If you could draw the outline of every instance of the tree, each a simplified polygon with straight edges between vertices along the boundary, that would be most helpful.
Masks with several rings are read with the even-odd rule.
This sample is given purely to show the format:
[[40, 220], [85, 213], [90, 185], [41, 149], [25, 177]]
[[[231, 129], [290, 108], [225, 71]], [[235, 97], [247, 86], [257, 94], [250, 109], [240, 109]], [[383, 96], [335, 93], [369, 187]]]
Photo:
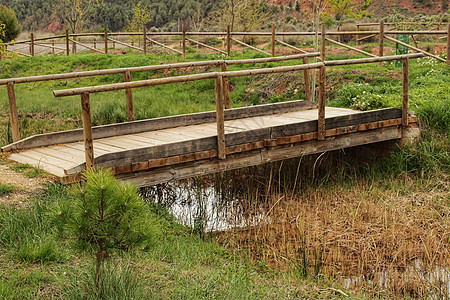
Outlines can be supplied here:
[[4, 29], [3, 30], [1, 34], [0, 32], [0, 39], [5, 43], [13, 40], [21, 33], [22, 29], [22, 28], [18, 23], [16, 15], [12, 9], [0, 4], [0, 23], [4, 25]]
[[231, 25], [231, 30], [246, 31], [250, 31], [258, 29], [269, 21], [273, 13], [266, 0], [227, 0], [219, 11], [220, 17], [221, 15], [223, 25]]
[[129, 21], [128, 29], [132, 32], [138, 32], [142, 30], [145, 25], [151, 21], [151, 13], [150, 8], [146, 5], [139, 2], [133, 6], [132, 11], [132, 16], [130, 20]]
[[59, 209], [58, 228], [67, 238], [74, 239], [78, 250], [95, 252], [96, 261], [96, 282], [99, 283], [99, 276], [103, 260], [115, 249], [128, 250], [134, 247], [141, 246], [148, 242], [156, 227], [152, 224], [147, 205], [139, 196], [137, 188], [131, 185], [122, 184], [114, 178], [110, 171], [101, 169], [87, 171], [83, 174], [85, 182], [73, 190], [72, 194], [73, 198], [61, 204]]
[[64, 23], [67, 28], [74, 33], [81, 31], [85, 24], [87, 20], [91, 17], [93, 12], [96, 7], [102, 4], [102, 0], [56, 0], [56, 5], [55, 3], [54, 9], [56, 13], [62, 22], [60, 23]]

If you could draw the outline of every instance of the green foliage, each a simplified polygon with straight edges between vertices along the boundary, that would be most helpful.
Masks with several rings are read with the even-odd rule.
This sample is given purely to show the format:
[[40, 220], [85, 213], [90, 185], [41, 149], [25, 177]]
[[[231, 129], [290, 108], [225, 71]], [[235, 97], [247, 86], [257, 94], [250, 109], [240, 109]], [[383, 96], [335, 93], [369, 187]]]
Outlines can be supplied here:
[[141, 2], [137, 2], [139, 3], [134, 4], [132, 10], [132, 16], [129, 22], [128, 29], [132, 32], [138, 32], [142, 31], [144, 26], [148, 23], [149, 23], [151, 19], [151, 15], [150, 8], [146, 5]]
[[102, 169], [88, 170], [82, 175], [86, 181], [72, 190], [73, 201], [64, 203], [60, 208], [60, 215], [63, 222], [59, 223], [61, 231], [75, 238], [75, 244], [80, 251], [96, 249], [99, 255], [105, 256], [115, 249], [126, 250], [134, 248], [147, 246], [156, 229], [149, 221], [149, 211], [147, 206], [139, 196], [138, 191], [134, 186], [121, 183], [114, 178], [110, 171]]
[[7, 42], [9, 42], [13, 40], [21, 33], [22, 29], [22, 28], [18, 23], [18, 21], [16, 15], [12, 9], [0, 4], [0, 25], [2, 24], [4, 25], [4, 29], [3, 31], [1, 25], [0, 28], [0, 41]]

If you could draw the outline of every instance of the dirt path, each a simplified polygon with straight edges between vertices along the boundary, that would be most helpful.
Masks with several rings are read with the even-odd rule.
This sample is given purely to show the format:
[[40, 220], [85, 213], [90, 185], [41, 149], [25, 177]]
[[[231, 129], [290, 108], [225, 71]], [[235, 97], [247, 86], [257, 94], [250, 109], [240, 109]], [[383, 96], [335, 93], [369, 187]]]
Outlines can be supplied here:
[[0, 157], [0, 184], [7, 185], [11, 185], [15, 187], [14, 191], [0, 196], [0, 205], [20, 207], [26, 207], [29, 205], [31, 196], [35, 195], [44, 189], [46, 183], [51, 182], [51, 179], [45, 176], [29, 177], [25, 176], [22, 172], [16, 171], [12, 168], [17, 164], [8, 161], [5, 157]]

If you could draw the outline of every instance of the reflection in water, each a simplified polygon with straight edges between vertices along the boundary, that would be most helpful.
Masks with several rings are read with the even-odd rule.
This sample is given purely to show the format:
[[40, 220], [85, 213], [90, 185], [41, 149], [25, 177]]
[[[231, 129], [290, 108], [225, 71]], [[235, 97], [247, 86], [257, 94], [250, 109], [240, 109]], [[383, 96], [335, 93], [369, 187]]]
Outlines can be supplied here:
[[248, 212], [248, 203], [233, 197], [233, 194], [197, 180], [186, 182], [188, 181], [173, 182], [145, 188], [141, 189], [141, 194], [146, 200], [162, 206], [168, 210], [180, 223], [191, 227], [195, 231], [201, 233], [227, 230], [236, 227], [244, 227], [259, 224], [266, 221], [262, 209], [255, 210], [251, 213]]

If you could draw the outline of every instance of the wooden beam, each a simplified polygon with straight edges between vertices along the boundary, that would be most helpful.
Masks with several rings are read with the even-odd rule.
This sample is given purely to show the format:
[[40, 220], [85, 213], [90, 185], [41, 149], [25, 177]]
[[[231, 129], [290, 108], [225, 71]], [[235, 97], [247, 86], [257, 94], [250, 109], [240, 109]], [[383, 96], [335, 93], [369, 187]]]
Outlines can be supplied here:
[[83, 131], [85, 151], [86, 169], [94, 168], [94, 157], [93, 140], [92, 129], [91, 114], [89, 94], [84, 92], [81, 96], [82, 115]]
[[108, 54], [108, 35], [107, 28], [105, 28], [104, 31], [104, 53], [107, 54]]
[[271, 54], [273, 54], [270, 56], [275, 57], [275, 47], [276, 43], [275, 36], [276, 35], [275, 30], [275, 24], [272, 24], [272, 28], [271, 45], [271, 50], [272, 50]]
[[407, 58], [403, 59], [403, 69], [402, 94], [402, 125], [404, 126], [408, 126], [408, 112], [409, 106], [408, 102], [409, 88], [409, 60], [410, 59]]
[[31, 56], [35, 56], [35, 45], [34, 34], [33, 31], [30, 35], [30, 52]]
[[182, 47], [183, 59], [186, 59], [186, 31], [184, 23], [182, 26]]
[[[223, 80], [223, 88], [224, 104], [226, 109], [230, 109], [231, 107], [230, 95], [229, 84], [229, 79], [226, 77], [224, 77]], [[227, 65], [226, 61], [223, 61], [221, 64], [221, 71], [223, 72], [227, 72]]]
[[330, 38], [326, 38], [326, 40], [330, 42], [338, 45], [352, 50], [363, 54], [372, 57], [377, 57], [376, 55], [367, 52], [354, 47], [349, 46], [345, 44], [339, 42], [331, 39]]
[[323, 63], [325, 61], [326, 53], [326, 35], [325, 26], [326, 25], [322, 24], [321, 31], [321, 55], [320, 57]]
[[434, 58], [440, 61], [445, 62], [446, 62], [446, 60], [438, 56], [434, 55], [419, 48], [415, 47], [403, 42], [393, 38], [386, 36], [384, 37], [389, 40], [397, 43], [414, 50], [422, 53], [426, 55]]
[[222, 76], [218, 75], [215, 79], [215, 85], [216, 105], [217, 133], [218, 151], [218, 155], [219, 159], [225, 159], [226, 157], [225, 133], [224, 126], [224, 116], [223, 93], [223, 80]]
[[[305, 85], [305, 97], [307, 101], [312, 101], [311, 96], [310, 76], [310, 73], [308, 69], [305, 69], [303, 72], [304, 79]], [[308, 58], [304, 57], [303, 56], [302, 62], [303, 60], [303, 64], [307, 64], [308, 62]]]
[[[133, 89], [129, 88], [125, 90], [126, 92], [126, 101], [127, 105], [128, 119], [129, 121], [133, 121], [135, 120], [134, 107], [133, 101], [132, 90]], [[131, 75], [130, 71], [126, 71], [124, 74], [124, 81], [127, 82], [131, 82]]]
[[447, 27], [447, 65], [450, 65], [450, 22]]
[[84, 44], [79, 42], [72, 39], [69, 40], [75, 44], [79, 45], [90, 50], [100, 53], [104, 53], [103, 52], [97, 49]]
[[223, 51], [219, 49], [208, 45], [192, 39], [186, 37], [185, 39], [195, 44], [197, 44], [204, 47], [221, 53], [227, 55], [227, 52]]
[[325, 86], [326, 82], [325, 73], [326, 68], [325, 66], [320, 68], [319, 75], [319, 94], [318, 115], [318, 139], [320, 140], [324, 140], [325, 138]]
[[276, 39], [276, 42], [287, 47], [302, 53], [308, 53], [308, 52], [304, 50], [291, 45], [283, 41]]
[[146, 56], [147, 52], [147, 37], [146, 28], [144, 24], [143, 29], [143, 48], [144, 56]]
[[16, 101], [15, 93], [14, 82], [9, 82], [7, 85], [7, 89], [9, 102], [10, 118], [11, 125], [12, 137], [13, 142], [16, 142], [20, 140], [19, 128], [18, 119], [18, 115]]
[[227, 41], [227, 53], [229, 58], [231, 55], [231, 35], [230, 30], [231, 32], [230, 25], [227, 25], [226, 39]]
[[[383, 57], [384, 55], [384, 22], [382, 21], [380, 21], [379, 30], [379, 57]], [[383, 62], [381, 61], [379, 61], [379, 67], [381, 67], [383, 66]]]
[[147, 40], [152, 42], [153, 43], [169, 50], [182, 55], [183, 54], [182, 51], [177, 50], [157, 41], [147, 37]]
[[69, 56], [70, 54], [69, 38], [69, 34], [67, 29], [65, 32], [65, 36], [66, 50], [66, 55]]
[[237, 43], [254, 50], [265, 54], [269, 56], [271, 56], [271, 54], [267, 52], [257, 48], [245, 43], [234, 38], [230, 38], [232, 41], [237, 42]]
[[271, 149], [263, 149], [230, 156], [226, 160], [214, 159], [207, 161], [198, 161], [172, 167], [165, 167], [150, 171], [119, 175], [118, 179], [125, 182], [133, 183], [140, 187], [153, 185], [170, 181], [211, 174], [219, 172], [253, 166], [275, 161], [334, 150], [390, 140], [401, 139], [401, 128], [393, 127], [374, 130], [369, 132], [359, 132], [321, 141], [311, 141], [294, 145], [282, 146]]
[[[141, 51], [145, 50], [142, 48], [137, 47], [133, 45], [128, 44], [115, 39], [113, 39], [109, 37], [108, 36], [108, 40], [112, 41], [118, 44], [128, 47]], [[94, 47], [95, 49], [95, 46]]]

